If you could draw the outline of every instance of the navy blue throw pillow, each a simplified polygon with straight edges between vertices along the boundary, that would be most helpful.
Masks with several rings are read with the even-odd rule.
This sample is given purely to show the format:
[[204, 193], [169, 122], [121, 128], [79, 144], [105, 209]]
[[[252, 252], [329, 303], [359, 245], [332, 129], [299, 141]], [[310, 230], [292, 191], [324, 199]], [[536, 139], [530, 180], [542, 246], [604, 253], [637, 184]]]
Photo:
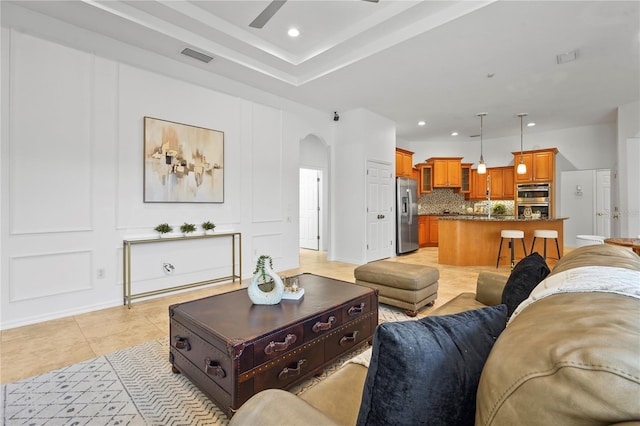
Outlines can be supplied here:
[[507, 305], [509, 318], [518, 306], [527, 299], [532, 291], [550, 272], [550, 271], [543, 257], [539, 253], [535, 252], [520, 260], [515, 266], [511, 273], [503, 290], [501, 302]]
[[477, 389], [484, 364], [495, 341], [507, 324], [507, 307], [500, 305], [450, 315], [427, 317], [413, 321], [380, 323], [374, 334], [372, 356], [365, 383], [357, 425], [389, 425], [470, 426], [474, 425]]

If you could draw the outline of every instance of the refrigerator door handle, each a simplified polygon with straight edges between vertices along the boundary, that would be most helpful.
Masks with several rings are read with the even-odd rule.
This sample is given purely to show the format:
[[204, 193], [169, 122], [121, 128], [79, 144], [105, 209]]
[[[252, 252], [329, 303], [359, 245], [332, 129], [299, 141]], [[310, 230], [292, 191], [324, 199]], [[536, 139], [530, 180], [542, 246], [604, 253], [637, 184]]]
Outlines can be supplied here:
[[410, 190], [410, 189], [405, 190], [407, 191], [409, 200], [408, 217], [408, 224], [412, 224], [413, 220], [413, 210], [412, 206], [413, 206], [412, 194]]

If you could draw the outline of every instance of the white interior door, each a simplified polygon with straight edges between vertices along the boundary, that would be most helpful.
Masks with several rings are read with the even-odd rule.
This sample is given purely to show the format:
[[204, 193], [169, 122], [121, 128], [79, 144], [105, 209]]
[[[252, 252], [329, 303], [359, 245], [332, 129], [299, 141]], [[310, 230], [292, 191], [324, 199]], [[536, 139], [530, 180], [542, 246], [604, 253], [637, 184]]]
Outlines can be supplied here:
[[393, 194], [395, 193], [393, 183], [393, 176], [391, 172], [391, 166], [388, 164], [369, 161], [367, 165], [367, 251], [366, 257], [368, 262], [390, 257], [393, 252], [393, 226], [395, 219], [393, 213]]
[[300, 168], [300, 175], [299, 193], [300, 213], [299, 224], [300, 228], [299, 237], [300, 239], [299, 244], [301, 248], [319, 250], [320, 238], [320, 219], [319, 192], [321, 177], [320, 179], [321, 172], [317, 170], [307, 169]]
[[611, 236], [611, 174], [610, 170], [597, 170], [596, 175], [596, 234], [608, 238]]

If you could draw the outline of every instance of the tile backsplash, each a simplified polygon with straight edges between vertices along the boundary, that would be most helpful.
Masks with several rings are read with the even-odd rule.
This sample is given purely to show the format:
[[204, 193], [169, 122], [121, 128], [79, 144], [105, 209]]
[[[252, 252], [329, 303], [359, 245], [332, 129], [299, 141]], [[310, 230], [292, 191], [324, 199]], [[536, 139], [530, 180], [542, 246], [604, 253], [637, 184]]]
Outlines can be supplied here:
[[[418, 202], [418, 206], [419, 214], [440, 214], [446, 210], [453, 213], [466, 213], [468, 208], [474, 208], [475, 204], [482, 202], [482, 200], [465, 200], [464, 194], [456, 193], [450, 188], [435, 188], [432, 193], [421, 195]], [[514, 202], [511, 198], [510, 200], [491, 200], [491, 205], [498, 203], [504, 204], [506, 208], [506, 214], [513, 215], [514, 207]]]

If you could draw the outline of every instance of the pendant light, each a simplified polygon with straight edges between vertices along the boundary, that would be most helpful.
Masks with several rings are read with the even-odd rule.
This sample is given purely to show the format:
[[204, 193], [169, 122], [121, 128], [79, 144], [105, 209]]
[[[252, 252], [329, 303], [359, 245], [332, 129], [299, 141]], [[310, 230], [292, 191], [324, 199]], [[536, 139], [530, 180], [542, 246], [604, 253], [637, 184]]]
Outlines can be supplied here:
[[521, 125], [521, 154], [519, 163], [517, 167], [517, 174], [521, 175], [526, 173], [527, 172], [526, 165], [524, 162], [523, 155], [523, 118], [529, 114], [526, 113], [521, 113], [516, 116], [520, 117]]
[[483, 117], [487, 115], [487, 112], [484, 112], [476, 114], [476, 116], [480, 117], [480, 134], [481, 148], [481, 152], [479, 164], [477, 169], [477, 173], [480, 174], [486, 174], [486, 166], [484, 162], [483, 155]]

